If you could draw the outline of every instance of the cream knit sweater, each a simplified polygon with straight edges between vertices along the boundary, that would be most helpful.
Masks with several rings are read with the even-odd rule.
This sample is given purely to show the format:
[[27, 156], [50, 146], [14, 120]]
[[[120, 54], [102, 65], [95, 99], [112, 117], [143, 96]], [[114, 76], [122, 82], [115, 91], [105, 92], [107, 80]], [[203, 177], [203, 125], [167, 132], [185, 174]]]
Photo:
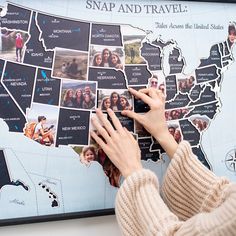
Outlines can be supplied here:
[[211, 235], [236, 236], [236, 184], [230, 183], [225, 177], [218, 177], [202, 165], [202, 164], [192, 152], [191, 147], [188, 142], [182, 141], [179, 145], [177, 150], [169, 166], [164, 179], [162, 189], [163, 201], [159, 193], [159, 187], [157, 178], [155, 174], [149, 170], [145, 169], [135, 172], [126, 178], [117, 194], [115, 207], [117, 219], [123, 235], [136, 236], [163, 236], [176, 235], [174, 236]]

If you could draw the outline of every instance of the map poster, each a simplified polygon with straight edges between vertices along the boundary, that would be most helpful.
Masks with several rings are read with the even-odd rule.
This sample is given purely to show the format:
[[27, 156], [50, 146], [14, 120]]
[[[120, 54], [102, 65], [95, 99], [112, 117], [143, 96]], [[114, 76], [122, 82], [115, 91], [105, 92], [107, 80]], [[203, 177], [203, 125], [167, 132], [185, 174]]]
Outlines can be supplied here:
[[217, 175], [225, 176], [232, 181], [236, 181], [236, 127], [235, 123], [236, 111], [235, 107], [236, 67], [235, 59], [236, 51], [236, 3], [214, 3], [190, 1], [106, 1], [58, 1], [54, 4], [31, 1], [25, 1], [20, 5], [0, 0], [1, 9], [0, 28], [0, 225], [110, 214], [114, 213], [115, 196], [124, 179], [119, 171], [89, 135], [90, 130], [95, 130], [90, 121], [95, 114], [96, 108], [100, 108], [107, 119], [112, 123], [106, 112], [111, 107], [122, 124], [138, 142], [141, 151], [143, 167], [153, 171], [161, 182], [170, 161], [160, 144], [137, 122], [121, 114], [122, 110], [133, 110], [141, 114], [148, 112], [150, 107], [130, 94], [127, 88], [131, 87], [137, 90], [150, 87], [161, 90], [166, 97], [165, 115], [169, 131], [178, 143], [187, 139], [199, 160]]

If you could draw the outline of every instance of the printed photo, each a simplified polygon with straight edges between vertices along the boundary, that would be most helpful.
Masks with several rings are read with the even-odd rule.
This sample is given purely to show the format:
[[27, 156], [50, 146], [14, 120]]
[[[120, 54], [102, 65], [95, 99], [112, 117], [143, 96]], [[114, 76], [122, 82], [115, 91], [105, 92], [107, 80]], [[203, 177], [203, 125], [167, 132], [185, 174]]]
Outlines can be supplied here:
[[120, 47], [109, 46], [91, 45], [90, 50], [90, 66], [99, 67], [109, 68], [113, 68], [123, 70], [124, 66], [124, 52], [122, 48]]
[[87, 80], [87, 71], [88, 57], [88, 53], [74, 50], [70, 50], [61, 48], [56, 48], [54, 60], [53, 71], [53, 76], [63, 78], [75, 79], [80, 80]]
[[104, 111], [105, 111], [109, 108], [113, 110], [113, 111], [132, 110], [133, 108], [133, 104], [131, 94], [127, 91], [129, 90], [119, 90], [121, 89], [115, 90], [111, 90], [105, 89], [103, 90], [98, 90], [98, 108], [99, 108]]
[[173, 136], [177, 143], [180, 143], [181, 142], [183, 138], [180, 126], [178, 121], [169, 121], [168, 124], [168, 129], [171, 135]]
[[228, 27], [228, 38], [227, 40], [230, 48], [234, 45], [236, 37], [236, 28], [235, 24], [230, 24]]
[[165, 116], [167, 121], [170, 120], [177, 120], [183, 118], [189, 111], [189, 109], [185, 108], [180, 109], [182, 108], [178, 109], [176, 109], [167, 111], [165, 112]]
[[26, 123], [23, 131], [25, 136], [43, 145], [48, 146], [54, 146], [55, 140], [56, 129], [58, 121], [58, 118], [59, 108], [51, 106], [41, 104], [33, 103], [32, 108], [27, 110], [27, 120], [28, 122]]
[[152, 72], [153, 75], [152, 76], [148, 81], [148, 86], [149, 88], [153, 88], [161, 90], [163, 93], [164, 95], [166, 91], [165, 86], [165, 77], [162, 71], [156, 71]]
[[25, 44], [29, 37], [30, 36], [26, 33], [25, 33], [18, 31], [12, 31], [4, 29], [1, 29], [0, 32], [0, 52], [1, 58], [5, 58], [4, 59], [18, 62], [22, 62], [23, 61], [23, 57], [25, 50]]
[[199, 131], [203, 131], [208, 127], [209, 123], [209, 118], [206, 117], [208, 116], [204, 116], [194, 115], [195, 116], [191, 116], [190, 119], [190, 120], [193, 124]]
[[146, 63], [140, 54], [140, 50], [141, 44], [143, 40], [146, 36], [145, 32], [141, 30], [128, 25], [122, 25], [121, 27], [121, 31], [123, 36], [123, 40], [125, 52], [125, 64], [146, 64]]
[[90, 166], [92, 162], [97, 161], [102, 167], [105, 174], [108, 178], [110, 183], [113, 187], [115, 187], [119, 188], [121, 183], [121, 174], [118, 168], [113, 164], [105, 153], [97, 143], [91, 138], [91, 142], [89, 146], [82, 146], [84, 147], [78, 146], [74, 146], [72, 147], [75, 152], [79, 155], [80, 162], [88, 167]]
[[190, 76], [187, 78], [178, 78], [178, 87], [180, 92], [183, 93], [188, 93], [190, 90], [194, 85], [195, 81], [195, 77], [191, 75], [192, 76]]
[[96, 99], [96, 94], [97, 84], [98, 83], [94, 82], [71, 80], [63, 80], [61, 90], [61, 106], [64, 107], [74, 108], [92, 110], [90, 109], [95, 109]]

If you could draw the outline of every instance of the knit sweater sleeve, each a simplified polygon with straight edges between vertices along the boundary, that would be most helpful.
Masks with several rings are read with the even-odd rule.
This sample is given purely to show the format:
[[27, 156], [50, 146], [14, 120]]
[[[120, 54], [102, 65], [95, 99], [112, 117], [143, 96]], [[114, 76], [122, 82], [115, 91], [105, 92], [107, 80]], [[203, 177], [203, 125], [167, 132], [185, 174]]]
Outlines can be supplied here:
[[170, 235], [174, 235], [176, 231], [180, 228], [182, 222], [179, 222], [177, 217], [172, 213], [170, 212], [168, 208], [164, 203], [159, 194], [158, 180], [155, 174], [149, 170], [143, 169], [133, 173], [128, 177], [125, 180], [122, 185], [117, 194], [115, 208], [117, 220], [122, 231], [122, 235], [133, 236]]
[[186, 220], [198, 213], [205, 212], [210, 212], [214, 209], [221, 205], [225, 197], [225, 193], [224, 189], [228, 186], [229, 182], [226, 178], [222, 177], [218, 177], [204, 166], [193, 153], [190, 145], [187, 141], [182, 141], [179, 145], [175, 154], [170, 164], [165, 175], [162, 187], [162, 195], [164, 200], [168, 206], [170, 210], [182, 220]]

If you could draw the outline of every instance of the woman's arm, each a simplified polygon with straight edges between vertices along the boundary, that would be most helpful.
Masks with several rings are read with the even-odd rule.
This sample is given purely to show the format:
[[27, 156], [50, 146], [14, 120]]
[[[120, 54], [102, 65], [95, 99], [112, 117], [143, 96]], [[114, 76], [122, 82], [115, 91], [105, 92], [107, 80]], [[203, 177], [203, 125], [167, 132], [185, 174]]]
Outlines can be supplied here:
[[115, 208], [116, 216], [122, 232], [122, 235], [129, 236], [144, 236], [165, 235], [169, 236], [174, 235], [182, 225], [182, 224], [174, 214], [170, 212], [170, 211], [161, 198], [159, 194], [159, 189], [158, 182], [157, 178], [155, 174], [149, 170], [144, 169], [132, 173], [131, 175], [126, 178], [120, 189], [117, 194]]
[[115, 130], [109, 121], [105, 118], [100, 110], [97, 110], [97, 116], [102, 124], [103, 128], [96, 119], [92, 119], [93, 124], [103, 138], [103, 140], [94, 132], [92, 130], [91, 135], [109, 157], [114, 164], [118, 167], [125, 179], [117, 195], [115, 208], [116, 210], [117, 219], [121, 228], [123, 235], [132, 236], [155, 235], [173, 235], [179, 228], [182, 224], [174, 214], [170, 212], [168, 208], [164, 203], [159, 194], [158, 180], [155, 174], [149, 170], [142, 169], [140, 151], [137, 141], [133, 137], [126, 129], [122, 127], [118, 119], [112, 110], [108, 108], [108, 113], [115, 127]]
[[181, 220], [186, 220], [198, 213], [205, 212], [210, 212], [216, 208], [221, 205], [224, 200], [225, 196], [225, 190], [228, 186], [229, 182], [226, 178], [222, 177], [218, 177], [211, 171], [204, 166], [193, 153], [190, 145], [187, 141], [182, 141], [179, 145], [173, 159], [170, 163], [164, 178], [162, 189], [162, 193], [164, 200], [167, 204], [172, 212], [174, 212]]
[[224, 189], [227, 188], [229, 181], [225, 178], [221, 178], [216, 176], [202, 164], [192, 152], [191, 147], [188, 142], [184, 141], [179, 145], [176, 142], [168, 130], [165, 117], [165, 97], [162, 92], [151, 88], [137, 91], [133, 89], [128, 90], [136, 97], [142, 100], [150, 106], [150, 111], [143, 115], [130, 111], [123, 111], [122, 113], [136, 120], [143, 125], [145, 129], [151, 133], [164, 149], [169, 157], [172, 159], [165, 176], [162, 190], [164, 199], [172, 211], [181, 219], [185, 220], [200, 212], [210, 212], [221, 204], [224, 198]]

